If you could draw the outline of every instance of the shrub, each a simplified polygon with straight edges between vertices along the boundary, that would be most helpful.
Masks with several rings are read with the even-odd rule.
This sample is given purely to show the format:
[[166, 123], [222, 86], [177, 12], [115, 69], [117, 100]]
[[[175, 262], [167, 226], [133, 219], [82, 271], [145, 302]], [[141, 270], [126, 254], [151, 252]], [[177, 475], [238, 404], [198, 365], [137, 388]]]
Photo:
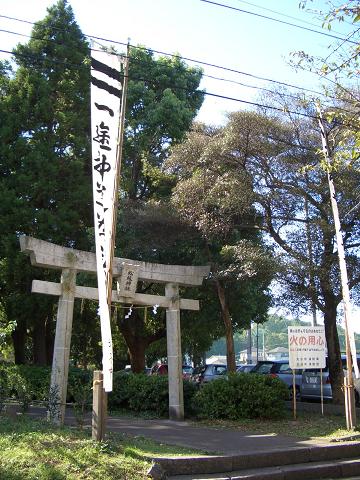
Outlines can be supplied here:
[[7, 400], [12, 397], [20, 402], [22, 410], [25, 411], [28, 409], [29, 405], [32, 400], [45, 400], [48, 393], [49, 380], [45, 377], [50, 376], [50, 370], [43, 367], [31, 367], [23, 365], [2, 364], [0, 367], [0, 375], [2, 378], [6, 377], [6, 382], [2, 381], [2, 387], [6, 393]]
[[158, 375], [149, 376], [142, 374], [130, 374], [127, 386], [128, 390], [128, 403], [129, 409], [138, 412], [151, 412], [158, 416], [165, 416], [168, 412], [168, 380], [167, 376], [156, 376]]
[[13, 367], [17, 372], [17, 373], [23, 380], [23, 387], [27, 392], [31, 400], [46, 401], [48, 397], [49, 393], [51, 371], [50, 367], [39, 366], [21, 365], [16, 365]]
[[[51, 371], [51, 367], [46, 367], [23, 365], [0, 364], [0, 390], [6, 393], [7, 398], [13, 397], [21, 403], [23, 411], [27, 409], [31, 401], [47, 402], [49, 395]], [[92, 395], [91, 391], [92, 387], [92, 372], [73, 367], [69, 369], [67, 396], [68, 400], [79, 404], [80, 408], [84, 409], [86, 405], [90, 407], [92, 399]]]
[[67, 392], [68, 396], [71, 396], [74, 402], [73, 408], [73, 412], [79, 427], [82, 428], [85, 422], [85, 415], [87, 411], [91, 410], [92, 406], [92, 372], [87, 370], [71, 369], [69, 372], [68, 388]]
[[67, 401], [72, 402], [91, 405], [92, 401], [92, 384], [93, 372], [89, 370], [86, 370], [74, 367], [71, 367], [69, 370], [67, 392]]
[[[150, 376], [142, 374], [136, 374], [120, 372], [115, 372], [113, 379], [113, 389], [108, 398], [108, 405], [110, 410], [115, 410], [121, 408], [137, 412], [151, 413], [158, 416], [167, 416], [169, 407], [168, 398], [168, 376], [154, 375]], [[192, 414], [192, 399], [197, 389], [191, 381], [184, 380], [184, 402], [185, 414]]]
[[129, 408], [128, 401], [129, 397], [128, 390], [128, 383], [129, 379], [132, 374], [126, 373], [122, 371], [120, 372], [114, 372], [113, 377], [113, 391], [109, 394], [108, 399], [108, 406], [109, 410], [115, 410], [121, 408]]
[[193, 382], [188, 380], [184, 380], [183, 382], [184, 390], [183, 388], [184, 394], [184, 404], [185, 416], [191, 416], [195, 414], [195, 412], [193, 408], [193, 398], [196, 393], [198, 389], [197, 385]]
[[285, 412], [285, 401], [288, 397], [288, 390], [285, 384], [280, 380], [266, 375], [246, 374], [232, 374], [227, 378], [215, 380], [204, 385], [195, 395], [193, 399], [193, 408], [199, 418], [215, 418], [235, 420], [242, 418], [281, 418]]

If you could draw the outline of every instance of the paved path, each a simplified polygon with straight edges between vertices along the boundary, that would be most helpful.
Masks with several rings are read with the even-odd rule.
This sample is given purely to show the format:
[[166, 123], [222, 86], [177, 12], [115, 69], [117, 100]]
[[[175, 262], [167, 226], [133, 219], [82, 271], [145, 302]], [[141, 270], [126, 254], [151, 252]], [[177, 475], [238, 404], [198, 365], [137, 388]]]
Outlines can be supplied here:
[[208, 452], [213, 452], [229, 454], [234, 454], [268, 450], [270, 451], [277, 450], [314, 445], [328, 445], [329, 441], [321, 440], [314, 441], [310, 439], [305, 440], [283, 435], [269, 434], [259, 434], [246, 431], [218, 428], [213, 428], [200, 426], [187, 422], [181, 422], [166, 420], [147, 420], [112, 417], [108, 419], [108, 431], [114, 431], [121, 432], [133, 435], [139, 435], [151, 438], [162, 443], [173, 444], [202, 450]]
[[[142, 436], [153, 439], [158, 442], [188, 447], [211, 453], [226, 454], [236, 454], [260, 451], [286, 450], [291, 448], [321, 445], [328, 445], [329, 441], [323, 440], [302, 439], [291, 436], [272, 434], [259, 434], [246, 431], [231, 429], [203, 427], [191, 422], [172, 421], [164, 419], [148, 420], [126, 417], [108, 417], [107, 430], [137, 436]], [[45, 409], [33, 407], [29, 414], [35, 416], [45, 416]], [[70, 409], [66, 415], [66, 423], [71, 424], [75, 423]], [[90, 417], [85, 424], [90, 425]], [[296, 421], [293, 428], [296, 429]]]

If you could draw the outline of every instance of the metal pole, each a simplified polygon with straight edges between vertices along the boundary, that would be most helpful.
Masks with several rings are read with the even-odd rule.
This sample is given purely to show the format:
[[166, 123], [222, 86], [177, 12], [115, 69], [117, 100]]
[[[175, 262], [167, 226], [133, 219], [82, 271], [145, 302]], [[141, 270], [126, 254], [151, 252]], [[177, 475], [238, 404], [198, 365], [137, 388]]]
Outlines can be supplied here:
[[296, 393], [296, 384], [295, 375], [295, 371], [296, 370], [292, 369], [293, 377], [293, 412], [294, 420], [296, 420], [297, 416]]
[[265, 360], [265, 330], [263, 327], [263, 356], [262, 360]]
[[251, 329], [251, 325], [250, 323], [250, 327], [247, 331], [247, 364], [251, 363], [252, 357], [252, 338]]
[[320, 381], [321, 399], [321, 412], [323, 416], [324, 414], [324, 406], [323, 389], [323, 384], [322, 367], [320, 370]]

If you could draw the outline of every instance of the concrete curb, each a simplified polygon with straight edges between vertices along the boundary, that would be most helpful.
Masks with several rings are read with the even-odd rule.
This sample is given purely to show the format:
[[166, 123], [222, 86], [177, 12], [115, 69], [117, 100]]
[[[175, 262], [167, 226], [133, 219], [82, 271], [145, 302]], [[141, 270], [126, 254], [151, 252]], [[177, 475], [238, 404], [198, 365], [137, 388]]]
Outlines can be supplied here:
[[160, 465], [167, 475], [181, 475], [206, 474], [274, 467], [286, 466], [298, 464], [307, 464], [319, 462], [328, 462], [332, 460], [345, 459], [354, 459], [360, 457], [360, 443], [348, 443], [323, 446], [297, 447], [276, 451], [266, 450], [258, 452], [234, 455], [215, 456], [163, 457], [152, 457], [148, 459]]

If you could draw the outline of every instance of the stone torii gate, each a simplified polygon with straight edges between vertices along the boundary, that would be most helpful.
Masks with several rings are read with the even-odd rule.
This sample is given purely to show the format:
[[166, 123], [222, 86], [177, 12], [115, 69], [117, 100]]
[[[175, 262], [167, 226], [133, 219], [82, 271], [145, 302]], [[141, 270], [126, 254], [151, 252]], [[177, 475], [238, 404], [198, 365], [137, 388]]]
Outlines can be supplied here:
[[[59, 296], [50, 391], [56, 393], [58, 406], [52, 416], [53, 421], [62, 425], [64, 421], [72, 327], [74, 299], [79, 298], [94, 300], [98, 300], [98, 288], [76, 285], [76, 272], [88, 272], [96, 275], [96, 260], [95, 253], [87, 252], [64, 247], [31, 237], [21, 235], [20, 240], [21, 249], [24, 253], [29, 254], [32, 265], [48, 269], [61, 269], [61, 278], [60, 283], [32, 280], [32, 292]], [[166, 309], [167, 352], [168, 364], [169, 394], [169, 418], [173, 420], [184, 420], [181, 338], [180, 325], [180, 309], [199, 310], [199, 300], [179, 298], [179, 286], [200, 286], [210, 270], [210, 266], [186, 266], [155, 264], [114, 257], [113, 278], [120, 278], [123, 270], [129, 265], [136, 266], [139, 279], [144, 281], [165, 284], [165, 296], [151, 295], [134, 292], [131, 297], [119, 295], [116, 290], [112, 290], [112, 302], [148, 306], [157, 305]]]

